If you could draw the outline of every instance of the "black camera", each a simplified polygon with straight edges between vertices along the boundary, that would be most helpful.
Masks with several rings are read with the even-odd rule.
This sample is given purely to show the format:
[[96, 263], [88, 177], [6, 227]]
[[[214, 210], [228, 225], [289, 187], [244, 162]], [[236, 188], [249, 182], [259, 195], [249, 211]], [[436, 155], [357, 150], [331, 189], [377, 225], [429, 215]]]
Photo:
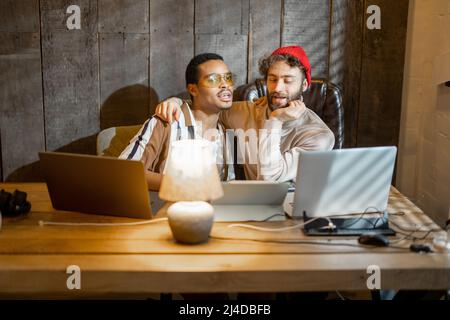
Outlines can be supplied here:
[[17, 216], [21, 214], [24, 214], [29, 212], [31, 208], [31, 204], [26, 199], [28, 195], [24, 192], [16, 190], [12, 194], [2, 189], [0, 192], [0, 212], [5, 216]]

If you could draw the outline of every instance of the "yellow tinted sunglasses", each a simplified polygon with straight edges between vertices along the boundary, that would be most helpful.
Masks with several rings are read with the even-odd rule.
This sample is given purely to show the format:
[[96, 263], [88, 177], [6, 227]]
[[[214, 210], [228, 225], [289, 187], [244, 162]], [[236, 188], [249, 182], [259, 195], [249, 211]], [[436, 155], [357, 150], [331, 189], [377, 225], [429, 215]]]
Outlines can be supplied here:
[[228, 86], [233, 86], [234, 82], [234, 78], [233, 73], [229, 72], [227, 73], [220, 74], [214, 73], [210, 74], [200, 79], [199, 84], [200, 85], [204, 87], [213, 88], [219, 87], [223, 80]]

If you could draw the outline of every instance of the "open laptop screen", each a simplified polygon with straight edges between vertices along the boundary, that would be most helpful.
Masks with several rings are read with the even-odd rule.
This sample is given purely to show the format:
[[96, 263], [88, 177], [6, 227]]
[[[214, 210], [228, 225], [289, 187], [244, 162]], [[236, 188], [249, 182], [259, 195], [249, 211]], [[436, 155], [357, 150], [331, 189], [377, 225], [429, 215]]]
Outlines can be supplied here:
[[381, 211], [386, 211], [396, 156], [396, 147], [371, 147], [369, 148], [356, 148], [325, 151], [301, 152], [300, 156], [296, 182], [293, 216], [302, 217], [304, 211], [308, 217], [326, 216]]

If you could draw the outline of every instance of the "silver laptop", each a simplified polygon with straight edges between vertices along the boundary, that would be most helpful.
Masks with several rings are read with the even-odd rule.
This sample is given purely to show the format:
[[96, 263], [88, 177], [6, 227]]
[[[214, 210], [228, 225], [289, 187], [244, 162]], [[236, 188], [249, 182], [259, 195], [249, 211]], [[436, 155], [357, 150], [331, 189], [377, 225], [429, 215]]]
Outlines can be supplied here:
[[283, 208], [283, 202], [286, 196], [289, 187], [289, 183], [281, 183], [261, 181], [233, 181], [222, 183], [224, 194], [222, 198], [212, 202], [214, 209], [214, 218], [216, 222], [225, 221], [266, 221], [264, 220], [276, 221], [285, 220], [285, 216]]
[[336, 215], [383, 211], [387, 209], [388, 199], [397, 151], [396, 147], [371, 147], [369, 148], [356, 148], [327, 151], [301, 152], [299, 159], [299, 165], [297, 173], [296, 186], [292, 214], [296, 217], [303, 217], [303, 211], [307, 217], [331, 216]]
[[141, 162], [114, 158], [65, 153], [47, 152], [39, 153], [41, 169], [47, 184], [53, 207], [58, 210], [76, 211], [86, 213], [109, 215], [146, 219], [151, 219], [152, 215], [144, 168]]

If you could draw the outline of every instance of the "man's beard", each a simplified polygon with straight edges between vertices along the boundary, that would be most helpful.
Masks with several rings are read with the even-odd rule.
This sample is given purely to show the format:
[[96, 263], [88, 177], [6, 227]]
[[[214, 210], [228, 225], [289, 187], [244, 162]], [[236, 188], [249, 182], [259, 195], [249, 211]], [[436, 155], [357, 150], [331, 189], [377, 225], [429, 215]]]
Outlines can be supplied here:
[[[279, 94], [275, 92], [270, 93], [268, 96], [268, 103], [271, 110], [274, 111], [274, 110], [287, 107], [290, 102], [294, 100], [298, 100], [301, 99], [302, 101], [302, 92], [301, 88], [298, 92], [291, 97], [288, 95], [283, 94]], [[272, 104], [272, 100], [274, 96], [278, 97], [279, 98], [286, 98], [286, 103], [282, 105], [274, 104]]]

